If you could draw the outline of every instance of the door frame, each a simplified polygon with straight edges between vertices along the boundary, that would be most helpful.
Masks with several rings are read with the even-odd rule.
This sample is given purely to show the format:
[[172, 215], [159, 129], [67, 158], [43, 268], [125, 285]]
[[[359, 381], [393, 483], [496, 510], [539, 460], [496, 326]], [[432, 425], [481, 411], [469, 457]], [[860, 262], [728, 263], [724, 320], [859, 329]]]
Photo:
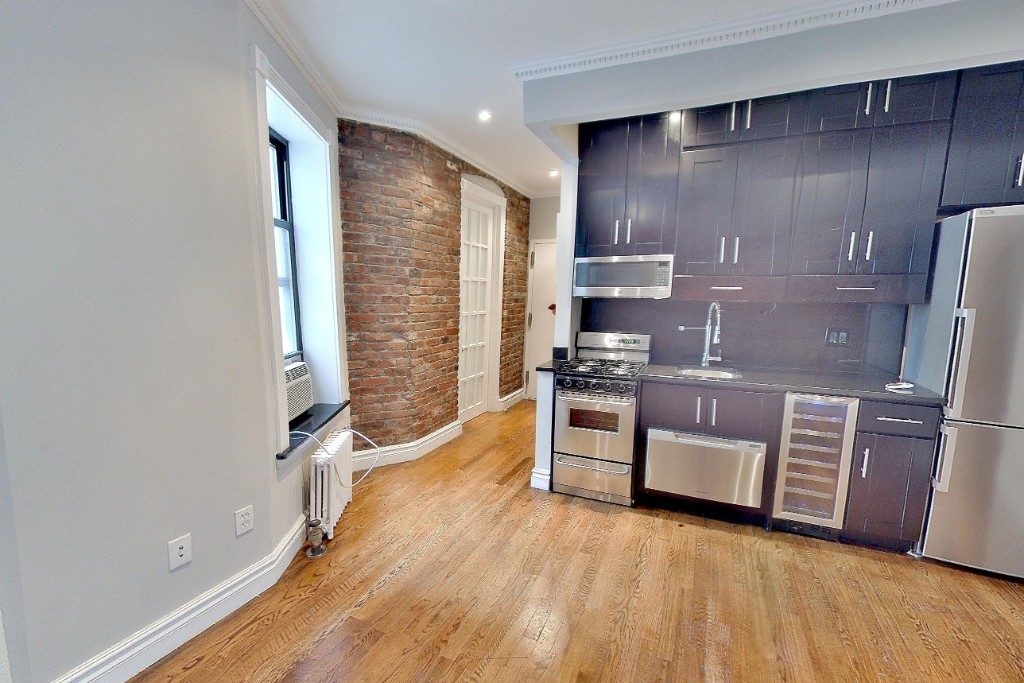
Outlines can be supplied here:
[[[530, 362], [532, 345], [536, 342], [533, 332], [533, 327], [528, 318], [526, 333], [524, 337], [524, 360], [531, 365], [523, 367], [527, 379], [524, 388], [524, 397], [530, 398], [531, 386], [536, 399], [536, 371]], [[532, 259], [528, 268], [528, 287], [526, 307], [527, 315], [532, 312], [535, 295], [535, 276], [534, 263]], [[555, 246], [556, 250], [554, 262], [556, 273], [557, 271], [557, 238], [533, 239], [528, 242], [528, 252], [533, 259], [537, 245], [543, 244]], [[557, 300], [557, 282], [552, 282], [552, 288]], [[554, 341], [552, 337], [552, 346], [548, 350], [552, 352]]]
[[[499, 395], [500, 373], [500, 354], [502, 319], [503, 285], [506, 230], [506, 216], [507, 200], [496, 185], [493, 190], [480, 183], [487, 180], [463, 174], [461, 181], [461, 202], [471, 204], [490, 212], [492, 216], [490, 242], [492, 246], [490, 256], [490, 276], [487, 291], [487, 349], [485, 365], [485, 385], [484, 410], [488, 412], [500, 412], [504, 409]], [[460, 300], [460, 341], [462, 321]], [[462, 231], [460, 206], [460, 245]], [[461, 412], [462, 405], [456, 408]]]

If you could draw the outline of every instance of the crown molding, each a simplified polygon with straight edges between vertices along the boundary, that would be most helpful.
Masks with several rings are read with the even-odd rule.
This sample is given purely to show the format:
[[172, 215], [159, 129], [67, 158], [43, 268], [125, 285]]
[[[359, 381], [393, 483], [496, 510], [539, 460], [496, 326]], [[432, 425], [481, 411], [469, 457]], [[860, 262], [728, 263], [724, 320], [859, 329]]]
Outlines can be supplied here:
[[835, 2], [811, 2], [801, 7], [744, 18], [734, 21], [713, 23], [687, 30], [634, 41], [623, 42], [595, 49], [576, 51], [552, 57], [523, 61], [511, 65], [510, 70], [516, 78], [525, 81], [672, 56], [701, 50], [762, 40], [803, 31], [951, 3], [960, 0], [878, 0], [870, 2], [842, 0]]
[[332, 109], [336, 117], [397, 129], [417, 135], [471, 164], [529, 198], [544, 192], [538, 187], [531, 193], [505, 177], [457, 142], [421, 121], [405, 118], [385, 112], [355, 107], [344, 102], [330, 79], [323, 75], [326, 71], [313, 56], [304, 43], [289, 27], [289, 23], [275, 6], [275, 0], [243, 0], [269, 32], [317, 93]]

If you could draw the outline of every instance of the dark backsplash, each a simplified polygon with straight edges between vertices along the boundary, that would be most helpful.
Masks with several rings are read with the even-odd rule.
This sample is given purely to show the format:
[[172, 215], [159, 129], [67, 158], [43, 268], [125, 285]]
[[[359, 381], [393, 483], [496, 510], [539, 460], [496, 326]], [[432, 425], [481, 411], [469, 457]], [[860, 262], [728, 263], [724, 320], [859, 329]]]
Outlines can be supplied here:
[[[721, 348], [724, 365], [780, 369], [794, 369], [830, 372], [897, 373], [900, 365], [907, 306], [888, 304], [764, 304], [724, 302], [722, 306]], [[703, 330], [679, 331], [678, 325], [704, 327], [707, 317], [708, 303], [667, 300], [621, 299], [586, 299], [583, 303], [581, 329], [588, 331], [622, 331], [652, 335], [651, 363], [665, 365], [699, 362], [704, 340]], [[844, 346], [826, 345], [826, 329], [848, 332], [848, 343]]]

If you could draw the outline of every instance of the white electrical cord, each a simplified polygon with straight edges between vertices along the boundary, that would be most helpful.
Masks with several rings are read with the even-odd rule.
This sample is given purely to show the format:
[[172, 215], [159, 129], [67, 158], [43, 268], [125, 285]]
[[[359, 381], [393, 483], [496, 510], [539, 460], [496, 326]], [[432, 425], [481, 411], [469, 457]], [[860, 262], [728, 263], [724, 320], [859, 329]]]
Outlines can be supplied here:
[[[350, 428], [343, 428], [337, 431], [342, 433], [348, 432], [358, 436], [371, 445], [376, 451], [376, 455], [374, 461], [358, 480], [354, 482], [350, 485], [345, 483], [340, 476], [336, 475], [340, 484], [344, 487], [349, 488], [353, 488], [362, 482], [378, 463], [381, 456], [381, 448], [374, 442], [362, 433]], [[310, 433], [301, 431], [290, 431], [289, 434], [295, 434], [309, 437], [318, 444], [320, 448], [325, 453], [329, 453], [324, 445], [317, 437]], [[337, 472], [336, 468], [332, 468]]]

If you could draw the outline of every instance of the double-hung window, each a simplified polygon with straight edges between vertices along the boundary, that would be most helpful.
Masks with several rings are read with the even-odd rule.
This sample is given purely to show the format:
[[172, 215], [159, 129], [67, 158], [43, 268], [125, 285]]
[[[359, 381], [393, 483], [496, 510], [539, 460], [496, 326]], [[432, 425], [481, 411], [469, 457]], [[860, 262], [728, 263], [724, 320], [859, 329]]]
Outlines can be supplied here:
[[294, 231], [287, 141], [271, 129], [269, 133], [269, 144], [271, 191], [274, 221], [278, 290], [281, 319], [283, 348], [285, 359], [298, 359], [302, 352], [298, 290], [296, 278], [296, 265]]

